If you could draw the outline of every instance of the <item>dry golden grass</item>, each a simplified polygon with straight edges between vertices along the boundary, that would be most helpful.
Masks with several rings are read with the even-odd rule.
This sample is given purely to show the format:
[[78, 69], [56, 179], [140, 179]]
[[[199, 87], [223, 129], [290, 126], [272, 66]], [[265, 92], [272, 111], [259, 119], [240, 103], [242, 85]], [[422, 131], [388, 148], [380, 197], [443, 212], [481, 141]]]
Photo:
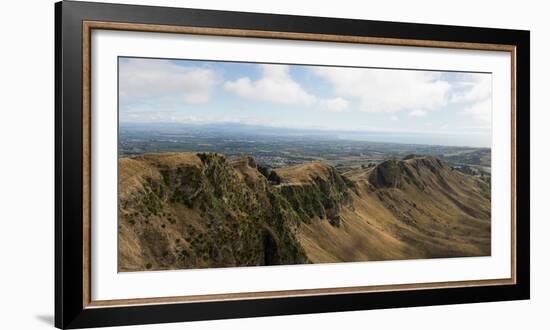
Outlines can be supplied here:
[[[453, 170], [433, 157], [418, 157], [402, 161], [395, 161], [388, 166], [351, 170], [343, 174], [347, 181], [345, 199], [338, 201], [339, 225], [331, 224], [325, 215], [318, 215], [290, 230], [296, 232], [296, 239], [311, 263], [320, 263], [431, 258], [440, 257], [478, 256], [490, 255], [491, 203], [483, 195], [479, 180]], [[119, 271], [213, 267], [208, 259], [200, 258], [182, 261], [174, 256], [177, 251], [195, 249], [191, 244], [196, 236], [212, 237], [222, 225], [226, 226], [242, 218], [241, 211], [226, 204], [229, 196], [222, 195], [211, 201], [213, 206], [207, 210], [171, 200], [170, 196], [187, 180], [193, 180], [192, 174], [204, 172], [204, 164], [196, 153], [159, 153], [119, 159], [120, 214], [127, 220], [119, 222]], [[256, 202], [263, 207], [272, 207], [269, 192], [274, 188], [257, 169], [254, 160], [248, 156], [229, 162], [224, 158], [224, 170], [234, 181], [244, 183], [243, 190], [253, 191]], [[282, 180], [282, 186], [334, 184], [335, 170], [323, 162], [317, 161], [275, 170]], [[143, 204], [150, 188], [159, 191], [161, 210], [143, 218]], [[138, 209], [142, 209], [140, 224], [132, 224], [132, 216]], [[167, 171], [171, 173], [172, 186], [168, 188], [165, 175]], [[235, 196], [235, 191], [225, 193]], [[247, 227], [236, 227], [239, 231]]]
[[162, 153], [153, 153], [145, 154], [141, 156], [135, 158], [152, 164], [158, 167], [165, 167], [171, 169], [184, 165], [191, 166], [189, 165], [200, 166], [202, 162], [195, 152], [164, 152]]
[[324, 178], [328, 175], [329, 169], [328, 165], [322, 162], [318, 161], [282, 168], [275, 169], [278, 175], [279, 175], [285, 184], [297, 184], [310, 183], [314, 182], [314, 178], [319, 177]]
[[408, 166], [414, 177], [400, 177], [402, 187], [378, 189], [372, 186], [369, 180], [372, 169], [356, 169], [345, 173], [346, 177], [356, 183], [357, 187], [351, 194], [351, 202], [343, 208], [341, 214], [343, 219], [341, 228], [333, 228], [325, 221], [316, 221], [300, 228], [300, 240], [311, 260], [317, 262], [411, 259], [439, 257], [473, 256], [490, 255], [490, 202], [482, 197], [477, 179], [456, 172], [445, 166], [436, 168], [435, 173], [430, 170], [430, 166], [439, 166], [430, 158], [422, 157], [403, 161], [403, 166]]
[[[171, 223], [159, 216], [153, 216], [146, 227], [135, 225], [127, 221], [119, 221], [119, 271], [133, 271], [148, 269], [170, 268], [156, 262], [166, 251], [176, 249], [174, 243], [176, 239], [182, 247], [189, 244], [182, 235], [182, 223]], [[120, 212], [127, 215], [138, 207], [135, 203], [140, 203], [141, 197], [144, 193], [144, 185], [146, 181], [159, 182], [163, 180], [160, 170], [173, 170], [179, 167], [201, 166], [201, 159], [194, 153], [152, 153], [133, 158], [119, 158], [119, 201], [128, 203], [134, 206], [121, 207]], [[179, 205], [173, 205], [164, 200], [166, 214], [185, 214], [186, 222], [202, 231], [207, 231], [196, 212]], [[144, 237], [158, 238], [149, 244], [144, 243]], [[173, 269], [177, 269], [175, 262]]]

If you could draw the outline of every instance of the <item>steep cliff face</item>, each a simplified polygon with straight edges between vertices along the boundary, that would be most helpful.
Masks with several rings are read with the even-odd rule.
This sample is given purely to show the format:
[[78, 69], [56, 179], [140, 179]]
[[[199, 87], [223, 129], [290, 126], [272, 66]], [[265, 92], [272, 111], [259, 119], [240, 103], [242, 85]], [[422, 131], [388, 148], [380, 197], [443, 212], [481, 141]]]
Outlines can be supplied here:
[[280, 169], [276, 170], [283, 183], [274, 187], [290, 204], [293, 210], [299, 215], [300, 219], [303, 223], [311, 223], [314, 219], [327, 220], [332, 226], [339, 227], [341, 223], [340, 214], [342, 206], [349, 203], [349, 198], [348, 189], [352, 186], [352, 182], [347, 182], [335, 169], [320, 162], [315, 162], [307, 164]]
[[358, 169], [341, 174], [335, 169], [321, 162], [314, 162], [267, 172], [256, 165], [255, 160], [247, 156], [231, 162], [222, 155], [209, 153], [161, 153], [120, 159], [119, 192], [119, 271], [126, 271], [264, 265], [418, 258], [447, 256], [486, 255], [490, 253], [490, 201], [483, 193], [486, 188], [481, 181], [454, 171], [435, 157], [411, 157], [403, 161], [391, 160], [369, 169]]
[[[307, 258], [295, 236], [298, 218], [278, 192], [270, 190], [267, 181], [256, 171], [253, 163], [238, 162], [231, 164], [224, 156], [216, 154], [159, 154], [121, 160], [120, 190], [127, 190], [121, 194], [119, 229], [121, 242], [130, 242], [134, 244], [121, 244], [119, 254], [119, 270], [164, 269], [307, 263]], [[143, 168], [142, 172], [135, 171], [136, 167]]]

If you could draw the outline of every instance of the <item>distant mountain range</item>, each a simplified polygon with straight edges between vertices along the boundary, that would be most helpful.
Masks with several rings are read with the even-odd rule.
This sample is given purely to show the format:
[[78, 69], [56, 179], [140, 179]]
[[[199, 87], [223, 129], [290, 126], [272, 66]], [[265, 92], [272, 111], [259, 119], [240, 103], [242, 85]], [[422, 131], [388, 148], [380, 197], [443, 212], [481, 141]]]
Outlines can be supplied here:
[[323, 162], [317, 161], [273, 169], [258, 166], [252, 157], [244, 157], [230, 161], [221, 153], [148, 153], [119, 160], [119, 271], [129, 271], [339, 262], [481, 256], [490, 256], [491, 211], [490, 186], [479, 178], [461, 173], [434, 156], [411, 155], [401, 160], [387, 160], [375, 166], [354, 168], [341, 172]]

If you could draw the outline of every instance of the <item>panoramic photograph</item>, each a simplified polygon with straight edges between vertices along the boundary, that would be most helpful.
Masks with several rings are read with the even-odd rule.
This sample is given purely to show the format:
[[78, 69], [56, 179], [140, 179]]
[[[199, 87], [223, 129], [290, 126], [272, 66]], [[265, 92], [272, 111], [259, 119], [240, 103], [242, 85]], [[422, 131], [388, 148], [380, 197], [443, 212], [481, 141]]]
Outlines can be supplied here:
[[406, 69], [233, 62], [120, 57], [118, 65], [119, 129], [118, 152], [118, 271], [124, 272], [211, 268], [491, 256], [491, 157], [492, 77], [490, 73], [411, 70]]

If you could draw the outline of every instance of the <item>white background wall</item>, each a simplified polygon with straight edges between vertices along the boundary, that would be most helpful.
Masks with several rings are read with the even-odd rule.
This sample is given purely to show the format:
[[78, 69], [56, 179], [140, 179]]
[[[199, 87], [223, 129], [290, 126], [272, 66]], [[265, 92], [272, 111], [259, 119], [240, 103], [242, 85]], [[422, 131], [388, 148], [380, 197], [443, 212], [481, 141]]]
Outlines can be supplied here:
[[[351, 18], [525, 29], [531, 30], [531, 82], [532, 218], [532, 299], [528, 301], [415, 308], [202, 322], [182, 324], [143, 326], [148, 329], [307, 329], [365, 328], [448, 329], [548, 329], [547, 311], [550, 305], [550, 223], [546, 211], [550, 171], [550, 151], [546, 148], [550, 135], [548, 128], [550, 113], [548, 97], [550, 69], [549, 23], [545, 1], [466, 0], [456, 1], [354, 1], [350, 0], [326, 1], [273, 0], [269, 1], [221, 0], [183, 1], [138, 0], [115, 2], [138, 3], [187, 7]], [[4, 1], [0, 13], [0, 224], [0, 329], [44, 329], [53, 327], [54, 233], [54, 129], [54, 57], [53, 0]]]

